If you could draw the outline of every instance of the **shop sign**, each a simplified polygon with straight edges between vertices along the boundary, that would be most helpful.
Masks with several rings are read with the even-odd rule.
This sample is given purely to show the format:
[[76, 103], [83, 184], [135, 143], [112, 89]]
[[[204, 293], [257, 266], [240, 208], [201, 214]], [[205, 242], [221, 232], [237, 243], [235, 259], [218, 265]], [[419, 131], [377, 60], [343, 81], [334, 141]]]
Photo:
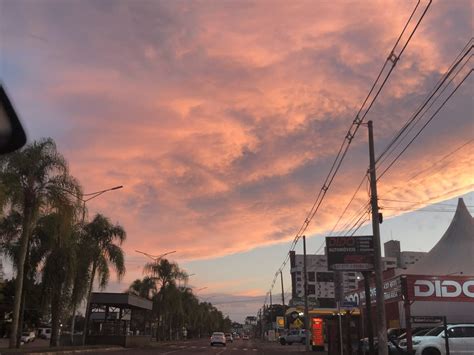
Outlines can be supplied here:
[[435, 316], [412, 316], [411, 319], [412, 323], [424, 323], [433, 324], [442, 323], [443, 321], [443, 317]]
[[[401, 281], [399, 276], [386, 280], [383, 285], [384, 295], [384, 300], [390, 302], [400, 300], [402, 295], [401, 286]], [[349, 302], [353, 302], [360, 306], [361, 305], [365, 305], [365, 293], [364, 289], [359, 289], [354, 291], [353, 291], [345, 296], [345, 301]], [[370, 286], [371, 299], [371, 303], [376, 303], [376, 290], [375, 286]]]
[[312, 321], [312, 337], [313, 345], [316, 346], [324, 346], [323, 324], [323, 319], [321, 318], [313, 318]]
[[474, 302], [474, 277], [462, 276], [433, 276], [407, 275], [408, 296], [411, 301], [432, 301], [465, 302]]
[[276, 317], [276, 322], [277, 328], [284, 329], [285, 327], [285, 317], [279, 316]]
[[373, 236], [359, 236], [341, 237], [326, 237], [327, 258], [328, 262], [328, 269], [334, 271], [369, 271], [374, 270], [374, 253]]

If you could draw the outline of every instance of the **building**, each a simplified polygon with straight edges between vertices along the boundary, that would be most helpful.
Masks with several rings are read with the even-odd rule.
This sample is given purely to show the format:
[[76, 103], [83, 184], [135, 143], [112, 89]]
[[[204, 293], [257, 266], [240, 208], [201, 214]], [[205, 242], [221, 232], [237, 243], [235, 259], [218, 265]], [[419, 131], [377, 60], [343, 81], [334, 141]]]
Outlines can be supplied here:
[[390, 240], [384, 244], [384, 249], [385, 257], [395, 258], [397, 262], [396, 268], [406, 269], [412, 265], [413, 265], [425, 257], [428, 254], [425, 252], [401, 251], [400, 244], [399, 240]]
[[[328, 308], [335, 307], [336, 301], [336, 291], [334, 285], [338, 283], [337, 277], [340, 277], [332, 271], [328, 270], [326, 255], [308, 254], [307, 259], [308, 287], [308, 297], [311, 304], [316, 304], [320, 307], [326, 307]], [[303, 262], [304, 258], [303, 254], [296, 254], [293, 250], [290, 253], [290, 269], [292, 285], [292, 294], [293, 304], [304, 296], [304, 285]], [[345, 293], [358, 288], [358, 282], [361, 278], [361, 274], [357, 272], [343, 272], [341, 276], [341, 291]], [[383, 257], [384, 270], [397, 268], [397, 259], [394, 257]]]
[[[447, 321], [454, 323], [474, 323], [474, 219], [470, 214], [465, 205], [463, 200], [459, 199], [456, 211], [451, 223], [446, 231], [434, 247], [419, 260], [405, 269], [398, 268], [384, 274], [384, 293], [387, 325], [391, 328], [406, 327], [408, 317], [419, 318], [415, 326], [436, 326], [442, 317], [446, 317]], [[350, 301], [355, 301], [365, 308], [365, 293], [362, 284], [359, 289], [345, 295], [345, 300]], [[375, 323], [375, 306], [372, 302], [372, 315]], [[371, 290], [375, 291], [374, 280], [371, 280]], [[414, 260], [420, 255], [412, 254]], [[404, 312], [407, 307], [410, 313]], [[403, 282], [406, 286], [402, 287]]]

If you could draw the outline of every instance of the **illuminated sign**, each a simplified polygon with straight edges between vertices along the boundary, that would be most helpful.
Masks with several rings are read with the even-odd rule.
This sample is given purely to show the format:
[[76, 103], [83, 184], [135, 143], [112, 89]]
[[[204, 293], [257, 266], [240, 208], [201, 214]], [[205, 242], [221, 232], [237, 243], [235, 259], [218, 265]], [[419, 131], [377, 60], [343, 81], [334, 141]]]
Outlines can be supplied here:
[[285, 318], [281, 316], [277, 316], [276, 319], [277, 327], [280, 328], [285, 328]]
[[313, 318], [312, 321], [312, 337], [313, 345], [316, 346], [324, 346], [324, 342], [323, 323], [323, 319], [321, 318]]
[[367, 271], [374, 270], [374, 255], [373, 236], [360, 236], [344, 237], [326, 237], [326, 241], [328, 269], [334, 271]]

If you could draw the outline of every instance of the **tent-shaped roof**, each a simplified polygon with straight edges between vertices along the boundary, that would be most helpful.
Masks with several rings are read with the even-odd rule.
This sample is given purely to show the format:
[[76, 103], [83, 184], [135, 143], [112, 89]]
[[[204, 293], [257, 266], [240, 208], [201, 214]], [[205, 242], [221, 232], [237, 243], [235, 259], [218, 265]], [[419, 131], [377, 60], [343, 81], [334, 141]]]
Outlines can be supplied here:
[[470, 214], [465, 205], [463, 199], [459, 198], [458, 205], [453, 220], [443, 236], [425, 257], [407, 269], [405, 274], [434, 275], [460, 274], [469, 275], [474, 275], [474, 219]]

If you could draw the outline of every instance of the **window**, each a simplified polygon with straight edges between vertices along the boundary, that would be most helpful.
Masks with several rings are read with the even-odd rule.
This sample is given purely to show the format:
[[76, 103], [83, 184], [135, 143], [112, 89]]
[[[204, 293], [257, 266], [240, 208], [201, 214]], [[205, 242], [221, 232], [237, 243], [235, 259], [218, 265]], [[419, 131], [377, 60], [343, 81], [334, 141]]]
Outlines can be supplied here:
[[474, 326], [470, 326], [472, 327], [464, 327], [464, 329], [465, 337], [474, 338]]
[[317, 272], [316, 275], [317, 282], [334, 282], [334, 274], [331, 272]]
[[301, 281], [303, 280], [299, 277], [295, 280], [300, 281]]
[[449, 337], [452, 338], [461, 338], [465, 337], [464, 332], [464, 327], [453, 327], [448, 330]]
[[315, 272], [308, 272], [308, 280], [314, 282], [315, 280]]
[[316, 285], [308, 285], [308, 295], [314, 295], [316, 293], [315, 286]]

